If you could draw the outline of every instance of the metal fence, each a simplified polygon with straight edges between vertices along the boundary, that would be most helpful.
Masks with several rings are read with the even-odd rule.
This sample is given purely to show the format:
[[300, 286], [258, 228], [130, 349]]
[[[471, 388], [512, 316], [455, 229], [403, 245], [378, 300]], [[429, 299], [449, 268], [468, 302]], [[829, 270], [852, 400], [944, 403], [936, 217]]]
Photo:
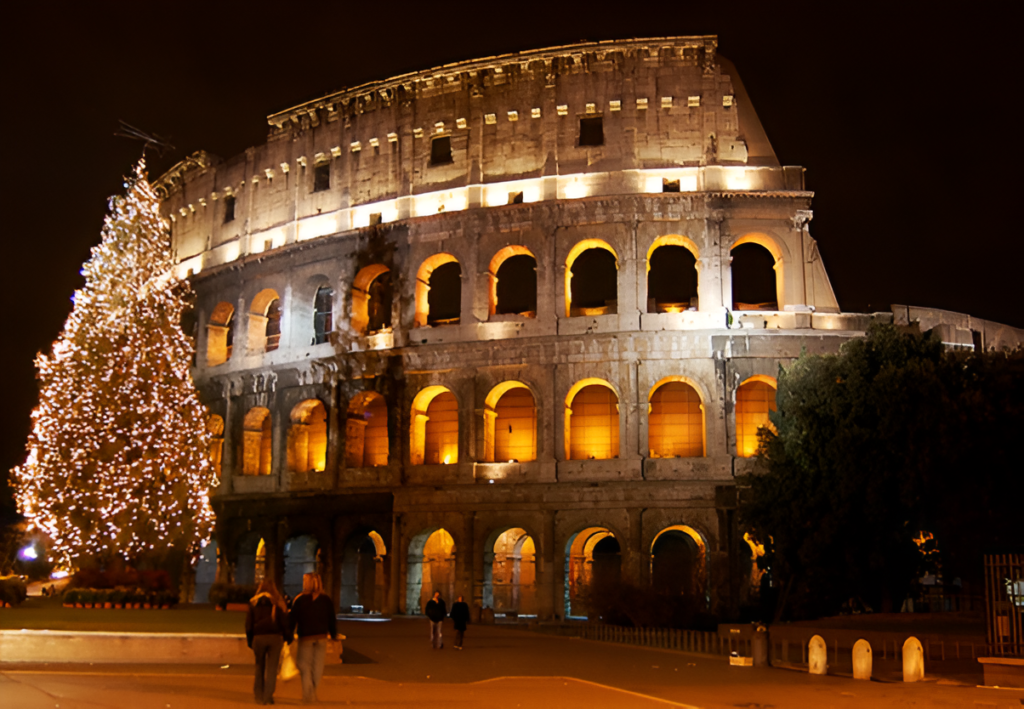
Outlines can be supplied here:
[[588, 623], [584, 624], [562, 626], [559, 630], [559, 634], [584, 639], [682, 651], [686, 652], [719, 655], [728, 655], [735, 651], [748, 657], [751, 653], [749, 638], [722, 636], [715, 632], [657, 628], [633, 628]]
[[986, 614], [987, 618], [988, 650], [990, 655], [1001, 657], [1024, 657], [1024, 633], [1022, 633], [1022, 615], [1024, 615], [1024, 555], [1020, 554], [985, 555]]

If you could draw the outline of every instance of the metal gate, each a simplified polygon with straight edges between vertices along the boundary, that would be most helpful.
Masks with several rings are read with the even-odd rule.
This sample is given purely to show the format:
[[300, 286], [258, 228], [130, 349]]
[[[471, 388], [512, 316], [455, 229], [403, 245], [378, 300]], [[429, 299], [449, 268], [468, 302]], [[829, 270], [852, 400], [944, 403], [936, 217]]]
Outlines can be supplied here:
[[986, 608], [989, 654], [993, 656], [1006, 657], [1024, 657], [1024, 633], [1022, 633], [1022, 615], [1024, 615], [1024, 555], [1020, 554], [985, 555]]

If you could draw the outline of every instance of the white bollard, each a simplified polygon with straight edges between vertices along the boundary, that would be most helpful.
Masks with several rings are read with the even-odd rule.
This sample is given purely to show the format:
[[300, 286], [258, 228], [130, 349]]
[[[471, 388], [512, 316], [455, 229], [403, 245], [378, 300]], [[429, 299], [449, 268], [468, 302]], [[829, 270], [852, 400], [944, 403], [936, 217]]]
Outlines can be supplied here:
[[808, 651], [808, 666], [810, 674], [823, 675], [827, 674], [827, 647], [823, 638], [818, 635], [814, 635], [809, 642]]
[[905, 642], [903, 646], [903, 682], [916, 682], [924, 679], [924, 656], [922, 644], [916, 637], [910, 637]]
[[872, 650], [869, 642], [864, 639], [860, 639], [854, 644], [852, 652], [853, 672], [854, 679], [863, 680], [870, 680], [872, 675], [872, 669], [873, 659]]

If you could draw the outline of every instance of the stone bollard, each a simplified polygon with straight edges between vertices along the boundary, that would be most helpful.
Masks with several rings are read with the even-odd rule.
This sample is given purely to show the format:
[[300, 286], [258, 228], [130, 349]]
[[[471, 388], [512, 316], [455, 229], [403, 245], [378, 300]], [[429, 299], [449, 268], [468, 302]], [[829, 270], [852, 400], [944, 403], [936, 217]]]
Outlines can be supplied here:
[[751, 645], [751, 652], [754, 666], [759, 667], [769, 666], [769, 636], [768, 629], [763, 625], [758, 624], [755, 628], [755, 630]]
[[823, 675], [827, 674], [827, 647], [823, 638], [818, 635], [814, 635], [811, 639], [808, 646], [808, 668], [810, 674]]
[[922, 644], [916, 637], [910, 637], [905, 642], [903, 646], [903, 682], [916, 682], [924, 679], [924, 656]]
[[869, 642], [864, 639], [858, 639], [854, 645], [852, 651], [853, 673], [854, 679], [865, 680], [870, 680], [872, 675], [873, 654]]

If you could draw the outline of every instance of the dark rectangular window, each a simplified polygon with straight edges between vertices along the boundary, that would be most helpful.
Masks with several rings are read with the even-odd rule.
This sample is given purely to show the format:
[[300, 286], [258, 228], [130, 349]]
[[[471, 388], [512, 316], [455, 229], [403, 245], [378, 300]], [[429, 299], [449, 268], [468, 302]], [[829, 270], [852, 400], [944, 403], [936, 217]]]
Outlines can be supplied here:
[[330, 163], [325, 162], [318, 164], [314, 167], [314, 179], [313, 192], [325, 191], [330, 189]]
[[680, 183], [679, 179], [671, 181], [667, 179], [663, 179], [663, 192], [667, 193], [671, 192], [676, 193], [680, 192]]
[[451, 164], [453, 160], [451, 145], [451, 140], [449, 136], [440, 136], [433, 139], [431, 145], [431, 152], [430, 165]]
[[522, 190], [517, 192], [509, 192], [508, 204], [523, 204], [523, 194]]
[[369, 225], [374, 226], [382, 224], [382, 213], [371, 213], [369, 219]]
[[333, 292], [331, 288], [325, 286], [318, 289], [315, 296], [314, 307], [314, 333], [313, 344], [321, 344], [327, 342], [333, 326], [332, 324]]
[[223, 222], [226, 223], [233, 221], [235, 217], [235, 197], [230, 195], [224, 198], [224, 217]]
[[599, 146], [603, 145], [603, 118], [599, 116], [580, 118], [579, 146]]

